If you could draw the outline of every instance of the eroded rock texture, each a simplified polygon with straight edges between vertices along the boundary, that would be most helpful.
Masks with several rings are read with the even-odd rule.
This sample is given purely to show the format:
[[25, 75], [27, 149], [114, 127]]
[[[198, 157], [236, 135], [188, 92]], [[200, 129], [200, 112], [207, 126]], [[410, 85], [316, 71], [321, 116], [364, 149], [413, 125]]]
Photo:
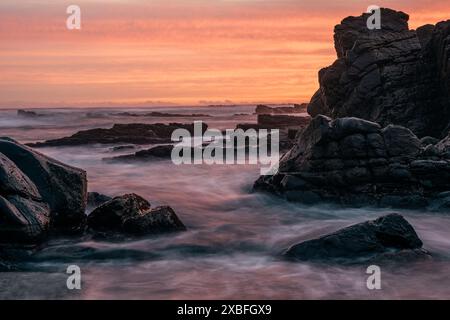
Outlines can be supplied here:
[[433, 25], [427, 25], [415, 30], [408, 30], [408, 14], [382, 8], [381, 17], [382, 30], [369, 30], [366, 25], [368, 14], [357, 17], [348, 17], [335, 27], [334, 41], [338, 59], [330, 66], [319, 71], [320, 88], [311, 99], [308, 110], [311, 116], [322, 114], [335, 118], [352, 116], [376, 122], [384, 126], [391, 124], [401, 125], [410, 129], [419, 137], [429, 136], [443, 138], [449, 131], [450, 115], [450, 20]]
[[437, 198], [448, 197], [446, 191], [450, 191], [450, 155], [446, 146], [448, 138], [437, 143], [424, 146], [421, 140], [408, 129], [400, 126], [390, 125], [382, 128], [379, 124], [358, 118], [341, 118], [334, 120], [321, 115], [313, 119], [310, 124], [299, 135], [293, 148], [281, 158], [279, 172], [273, 176], [262, 176], [255, 184], [255, 189], [269, 191], [285, 196], [288, 200], [309, 203], [329, 201], [352, 205], [372, 205], [386, 207], [404, 207], [415, 208], [427, 206]]

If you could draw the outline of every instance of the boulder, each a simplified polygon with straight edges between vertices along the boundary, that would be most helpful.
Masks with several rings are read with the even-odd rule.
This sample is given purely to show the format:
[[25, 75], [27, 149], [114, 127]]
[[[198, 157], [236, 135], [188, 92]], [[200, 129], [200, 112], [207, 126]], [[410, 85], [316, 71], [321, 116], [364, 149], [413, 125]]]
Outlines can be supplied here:
[[284, 255], [291, 259], [303, 261], [320, 261], [349, 262], [353, 263], [357, 262], [374, 261], [382, 258], [386, 255], [395, 258], [396, 254], [403, 258], [408, 252], [413, 256], [427, 256], [427, 252], [422, 249], [423, 244], [417, 235], [413, 227], [399, 214], [390, 214], [371, 221], [363, 222], [337, 231], [319, 238], [306, 241], [294, 245], [287, 250]]
[[8, 138], [0, 138], [0, 222], [0, 242], [35, 242], [44, 238], [48, 232], [69, 233], [78, 232], [83, 230], [86, 217], [85, 213], [87, 193], [87, 183], [86, 174], [83, 170], [68, 166], [34, 151]]
[[95, 208], [111, 200], [112, 198], [106, 195], [96, 192], [89, 192], [88, 195], [87, 202], [87, 206], [93, 208]]
[[141, 197], [135, 194], [127, 194], [122, 196], [116, 197], [97, 208], [88, 216], [88, 225], [91, 230], [98, 232], [117, 234], [143, 235], [186, 230], [186, 228], [174, 212], [170, 207], [163, 207], [151, 208], [150, 203]]
[[429, 25], [410, 31], [408, 25], [409, 16], [402, 12], [381, 8], [381, 30], [369, 30], [366, 25], [369, 14], [365, 13], [360, 16], [346, 18], [334, 29], [334, 38], [337, 60], [330, 66], [319, 71], [319, 89], [312, 97], [308, 107], [308, 113], [313, 117], [322, 114], [333, 118], [356, 117], [376, 122], [384, 126], [392, 124], [408, 128], [420, 137], [429, 136], [441, 138], [447, 134], [450, 128], [450, 73], [449, 69], [450, 51], [448, 44], [450, 37], [450, 20], [439, 23], [435, 26]]
[[399, 126], [390, 125], [384, 128], [375, 123], [356, 118], [342, 118], [334, 120], [325, 116], [319, 115], [298, 135], [293, 147], [281, 158], [278, 172], [273, 176], [263, 176], [255, 183], [254, 188], [260, 191], [266, 191], [286, 197], [290, 201], [309, 203], [326, 202], [335, 202], [350, 206], [371, 205], [385, 207], [401, 207], [414, 208], [425, 207], [433, 201], [439, 193], [450, 190], [450, 155], [444, 147], [445, 141], [438, 142], [437, 147], [429, 146], [424, 147], [420, 140], [409, 129]]

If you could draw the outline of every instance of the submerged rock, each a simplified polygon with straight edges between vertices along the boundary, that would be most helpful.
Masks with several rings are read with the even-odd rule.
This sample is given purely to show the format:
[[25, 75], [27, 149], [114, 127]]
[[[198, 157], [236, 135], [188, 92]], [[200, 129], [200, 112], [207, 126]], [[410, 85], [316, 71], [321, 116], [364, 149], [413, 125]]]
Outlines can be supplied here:
[[173, 145], [161, 145], [157, 146], [147, 149], [138, 151], [132, 154], [128, 154], [104, 159], [106, 161], [112, 162], [119, 161], [135, 161], [153, 159], [170, 159], [171, 157], [172, 151], [174, 147]]
[[384, 126], [391, 124], [407, 127], [420, 137], [429, 136], [441, 138], [446, 135], [450, 128], [450, 73], [448, 67], [450, 59], [450, 48], [448, 44], [450, 33], [450, 20], [439, 23], [435, 26], [429, 25], [410, 31], [408, 25], [409, 16], [405, 13], [383, 8], [381, 12], [381, 30], [369, 30], [366, 25], [369, 14], [346, 18], [334, 29], [334, 41], [338, 59], [330, 66], [319, 71], [320, 88], [311, 99], [308, 109], [309, 114], [314, 117], [321, 114], [334, 118], [347, 117], [357, 117], [376, 122]]
[[[132, 123], [130, 124], [115, 124], [111, 129], [104, 129], [102, 128], [80, 131], [71, 136], [58, 139], [48, 140], [48, 141], [29, 144], [29, 146], [36, 147], [61, 146], [70, 146], [92, 144], [114, 144], [118, 143], [141, 144], [171, 143], [171, 137], [173, 132], [177, 129], [185, 129], [194, 135], [194, 124], [181, 124], [177, 123], [165, 124], [146, 124]], [[202, 133], [207, 130], [207, 125], [203, 123]]]
[[380, 260], [386, 257], [394, 260], [397, 256], [401, 259], [409, 257], [425, 257], [429, 255], [422, 248], [423, 243], [418, 237], [413, 227], [399, 214], [391, 214], [374, 220], [361, 223], [339, 230], [331, 234], [315, 239], [306, 241], [292, 246], [283, 254], [287, 257], [295, 260], [308, 261], [325, 261], [348, 262], [354, 263], [370, 260]]
[[313, 119], [309, 126], [304, 129], [298, 137], [294, 147], [284, 155], [280, 161], [279, 172], [273, 176], [262, 176], [255, 184], [255, 190], [269, 191], [284, 196], [289, 200], [308, 203], [329, 201], [349, 205], [371, 205], [387, 207], [407, 207], [412, 208], [425, 207], [441, 193], [450, 190], [450, 155], [446, 152], [444, 147], [433, 150], [423, 146], [421, 142], [410, 130], [403, 127], [390, 125], [384, 128], [377, 124], [366, 120], [354, 118], [342, 118], [334, 120], [320, 115]]
[[90, 229], [100, 232], [138, 235], [155, 234], [160, 233], [186, 230], [186, 228], [174, 212], [170, 207], [163, 207], [151, 208], [150, 203], [141, 197], [135, 194], [127, 194], [119, 197], [116, 197], [97, 208], [88, 216], [88, 225]]
[[31, 111], [19, 109], [18, 111], [17, 109], [17, 115], [21, 117], [34, 118], [40, 117], [42, 115], [40, 115], [34, 111]]
[[8, 138], [0, 138], [0, 242], [37, 242], [46, 236], [48, 232], [72, 233], [81, 231], [84, 227], [87, 192], [87, 183], [86, 174], [83, 170], [68, 166], [34, 151]]

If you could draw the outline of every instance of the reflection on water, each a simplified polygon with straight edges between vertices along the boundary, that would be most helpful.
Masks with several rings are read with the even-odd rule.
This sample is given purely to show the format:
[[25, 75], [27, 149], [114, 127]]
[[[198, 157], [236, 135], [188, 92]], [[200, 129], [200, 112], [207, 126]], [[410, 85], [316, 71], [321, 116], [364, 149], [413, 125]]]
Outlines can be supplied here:
[[[175, 166], [169, 161], [159, 161], [143, 164], [105, 164], [101, 159], [110, 155], [109, 146], [88, 146], [90, 147], [46, 148], [40, 151], [67, 163], [84, 168], [88, 173], [89, 189], [111, 195], [135, 192], [150, 200], [153, 205], [166, 204], [171, 205], [190, 230], [183, 233], [147, 238], [118, 243], [95, 241], [91, 239], [55, 239], [37, 253], [33, 261], [27, 263], [25, 272], [0, 274], [0, 298], [51, 298], [190, 299], [247, 299], [376, 298], [450, 298], [450, 237], [450, 215], [419, 212], [402, 212], [413, 225], [429, 250], [435, 255], [435, 259], [392, 267], [387, 266], [382, 269], [382, 290], [374, 292], [366, 289], [366, 266], [354, 266], [348, 267], [286, 262], [279, 258], [279, 253], [293, 243], [327, 233], [348, 225], [377, 217], [388, 212], [372, 209], [339, 209], [327, 207], [309, 207], [290, 204], [271, 196], [251, 193], [251, 185], [258, 176], [259, 167], [246, 165], [222, 166]], [[93, 126], [117, 121], [92, 118], [88, 122], [67, 120], [63, 114], [55, 126], [49, 119], [46, 126], [53, 126], [54, 130], [32, 127], [0, 128], [0, 136], [9, 135], [21, 141], [44, 139], [56, 132], [60, 137], [64, 133], [77, 131], [76, 127]], [[79, 293], [66, 290], [66, 269], [69, 264], [77, 264], [82, 268], [83, 288]], [[230, 115], [251, 110], [214, 110], [223, 128], [233, 128], [239, 120]], [[85, 118], [76, 109], [78, 119]], [[246, 120], [255, 120], [252, 115]]]

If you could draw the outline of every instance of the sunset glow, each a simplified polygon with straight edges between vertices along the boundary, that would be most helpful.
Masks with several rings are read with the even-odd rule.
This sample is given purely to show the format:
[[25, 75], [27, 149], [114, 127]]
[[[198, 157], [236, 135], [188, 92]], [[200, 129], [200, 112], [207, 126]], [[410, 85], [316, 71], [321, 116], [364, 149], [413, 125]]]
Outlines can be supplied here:
[[[227, 0], [181, 0], [167, 1], [121, 0], [107, 1], [79, 0], [75, 1], [25, 0], [21, 1], [3, 0], [0, 4], [0, 107], [144, 105], [248, 103], [262, 102], [271, 103], [307, 102], [317, 88], [317, 74], [319, 69], [332, 63], [335, 58], [333, 43], [333, 27], [346, 15], [359, 15], [374, 1]], [[448, 0], [422, 1], [380, 1], [376, 4], [410, 13], [410, 28], [443, 20], [450, 15], [450, 4]], [[82, 9], [82, 30], [66, 30], [66, 7], [75, 2]]]

